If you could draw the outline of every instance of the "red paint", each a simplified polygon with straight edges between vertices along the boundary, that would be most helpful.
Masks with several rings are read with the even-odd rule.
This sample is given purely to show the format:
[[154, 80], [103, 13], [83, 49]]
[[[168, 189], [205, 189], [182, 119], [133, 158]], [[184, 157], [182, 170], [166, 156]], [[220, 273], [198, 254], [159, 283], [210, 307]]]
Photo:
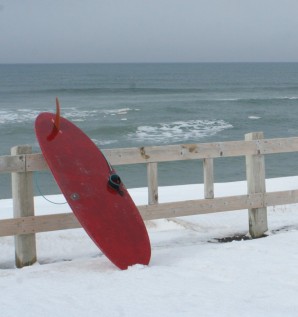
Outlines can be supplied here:
[[121, 193], [109, 186], [108, 182], [110, 175], [116, 173], [110, 167], [102, 153], [86, 134], [72, 123], [59, 115], [59, 127], [52, 123], [58, 121], [53, 113], [41, 113], [37, 118], [35, 124], [35, 132], [43, 154], [62, 192], [77, 218], [90, 237], [106, 256], [117, 266], [121, 269], [125, 269], [129, 266], [136, 264], [149, 264], [151, 253], [150, 243], [146, 228], [138, 210], [123, 184], [120, 185]]

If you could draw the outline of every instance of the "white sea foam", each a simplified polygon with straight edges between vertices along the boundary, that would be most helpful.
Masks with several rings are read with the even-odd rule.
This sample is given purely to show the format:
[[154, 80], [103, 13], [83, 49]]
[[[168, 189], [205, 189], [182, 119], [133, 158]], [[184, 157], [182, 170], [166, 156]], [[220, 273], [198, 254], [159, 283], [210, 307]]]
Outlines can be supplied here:
[[111, 144], [116, 143], [117, 143], [117, 140], [104, 140], [90, 139], [98, 146], [102, 146]]
[[165, 143], [170, 141], [172, 142], [181, 141], [185, 141], [191, 139], [197, 139], [205, 137], [214, 135], [220, 132], [225, 129], [232, 128], [233, 126], [223, 120], [191, 120], [187, 121], [177, 121], [170, 123], [163, 123], [152, 126], [142, 126], [138, 127], [135, 133], [128, 134], [130, 138], [140, 142], [145, 142], [143, 141], [152, 142]]
[[292, 96], [294, 97], [286, 97], [283, 99], [297, 100], [298, 98], [297, 96]]
[[252, 120], [257, 120], [261, 118], [262, 117], [256, 116], [249, 116], [248, 118]]
[[[86, 121], [88, 118], [96, 116], [104, 116], [102, 117], [111, 116], [122, 116], [127, 115], [129, 111], [133, 111], [135, 110], [130, 108], [110, 109], [105, 109], [103, 110], [101, 109], [83, 110], [75, 108], [71, 108], [63, 114], [63, 115], [70, 120], [78, 122], [79, 121]], [[120, 119], [123, 120], [125, 119]]]
[[0, 110], [0, 124], [7, 124], [16, 123], [29, 122], [34, 121], [37, 116], [40, 112], [41, 111], [29, 109], [18, 109], [16, 110], [9, 110], [3, 111], [5, 110]]
[[[79, 122], [86, 121], [88, 118], [100, 115], [116, 116], [117, 115], [121, 116], [127, 116], [129, 111], [133, 111], [135, 110], [130, 108], [112, 109], [104, 109], [106, 110], [99, 109], [95, 109], [85, 110], [73, 107], [71, 108], [63, 108], [61, 112], [62, 116], [70, 120], [75, 122]], [[45, 110], [23, 109], [17, 109], [15, 110], [0, 110], [0, 124], [20, 123], [33, 122], [39, 114]], [[125, 118], [120, 120], [128, 119], [126, 117]]]
[[133, 109], [129, 108], [122, 108], [118, 109], [115, 109], [103, 110], [103, 113], [107, 115], [126, 115], [129, 111], [133, 111]]
[[233, 98], [219, 98], [211, 99], [209, 100], [220, 101], [241, 101], [265, 101], [270, 100], [268, 101], [281, 100], [297, 100], [298, 98], [298, 96], [286, 96], [268, 97], [252, 97], [250, 96], [246, 98], [245, 97]]
[[83, 110], [75, 108], [70, 108], [63, 112], [62, 114], [64, 117], [69, 119], [69, 120], [78, 122], [80, 121], [84, 121], [89, 117], [91, 117], [97, 114], [98, 111], [96, 110]]

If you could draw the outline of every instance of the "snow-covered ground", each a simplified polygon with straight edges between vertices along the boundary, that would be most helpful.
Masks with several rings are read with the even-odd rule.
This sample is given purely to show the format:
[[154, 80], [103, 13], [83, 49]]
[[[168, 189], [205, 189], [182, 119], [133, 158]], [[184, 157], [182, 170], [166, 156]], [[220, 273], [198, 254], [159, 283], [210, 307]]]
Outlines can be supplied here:
[[[152, 258], [149, 266], [136, 265], [125, 271], [120, 271], [99, 251], [82, 229], [77, 229], [37, 234], [37, 244], [38, 264], [18, 270], [14, 266], [14, 237], [0, 237], [0, 317], [31, 316], [57, 317], [62, 316], [128, 316], [184, 316], [230, 316], [261, 316], [298, 316], [298, 205], [287, 205], [268, 208], [269, 231], [267, 238], [219, 243], [217, 239], [237, 235], [245, 235], [248, 230], [248, 215], [246, 210], [159, 220], [147, 223], [152, 247]], [[203, 191], [202, 184], [159, 188], [160, 202], [201, 198]], [[215, 184], [215, 196], [226, 196], [246, 193], [246, 182]], [[267, 180], [267, 191], [298, 189], [298, 177]], [[35, 197], [36, 214], [44, 214], [69, 211], [68, 205], [55, 205], [48, 202], [42, 197]], [[0, 218], [12, 218], [12, 200], [0, 200]], [[147, 189], [131, 189], [130, 193], [137, 204], [147, 204]], [[63, 196], [51, 196], [53, 202], [63, 201]]]

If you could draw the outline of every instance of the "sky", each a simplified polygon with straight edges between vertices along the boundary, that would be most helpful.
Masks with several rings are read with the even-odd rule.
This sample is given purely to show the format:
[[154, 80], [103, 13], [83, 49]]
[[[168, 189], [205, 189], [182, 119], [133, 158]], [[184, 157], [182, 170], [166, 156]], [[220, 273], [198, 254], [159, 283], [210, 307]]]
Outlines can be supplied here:
[[100, 62], [104, 63], [115, 62], [293, 62], [298, 61], [298, 0], [83, 0], [0, 0], [0, 63], [53, 63], [76, 62], [85, 63]]

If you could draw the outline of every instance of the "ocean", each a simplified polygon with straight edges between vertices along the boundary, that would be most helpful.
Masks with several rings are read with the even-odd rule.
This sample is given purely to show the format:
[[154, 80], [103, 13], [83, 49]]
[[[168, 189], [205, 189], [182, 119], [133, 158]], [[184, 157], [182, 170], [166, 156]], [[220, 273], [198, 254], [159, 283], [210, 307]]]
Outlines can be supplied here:
[[[274, 138], [298, 136], [298, 63], [195, 63], [163, 64], [32, 64], [0, 65], [0, 155], [9, 155], [11, 147], [22, 144], [31, 144], [35, 153], [40, 151], [34, 132], [34, 120], [39, 113], [45, 111], [55, 112], [55, 96], [60, 100], [62, 115], [76, 124], [89, 135], [99, 148], [139, 147], [141, 146], [242, 140], [247, 132], [263, 131], [266, 138]], [[159, 163], [159, 185], [169, 185], [203, 183], [202, 161]], [[294, 175], [298, 174], [297, 152], [292, 154], [278, 154], [266, 156], [266, 178]], [[245, 158], [221, 158], [215, 160], [215, 182], [245, 180]], [[127, 188], [146, 186], [146, 165], [117, 166], [116, 168]], [[34, 189], [36, 195], [57, 194], [59, 190], [49, 171], [34, 173]], [[2, 173], [0, 177], [0, 199], [11, 197], [10, 175]]]

